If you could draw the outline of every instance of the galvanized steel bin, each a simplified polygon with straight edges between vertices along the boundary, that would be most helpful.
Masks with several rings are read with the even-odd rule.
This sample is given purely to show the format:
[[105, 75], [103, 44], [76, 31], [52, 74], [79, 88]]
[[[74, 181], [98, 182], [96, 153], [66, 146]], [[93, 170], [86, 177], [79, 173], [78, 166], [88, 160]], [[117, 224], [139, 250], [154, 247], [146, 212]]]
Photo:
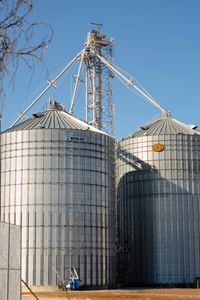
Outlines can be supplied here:
[[147, 126], [141, 127], [139, 131], [128, 137], [123, 139], [118, 143], [117, 158], [117, 187], [119, 238], [119, 270], [122, 274], [121, 281], [127, 285], [143, 286], [154, 285], [182, 285], [193, 284], [196, 277], [200, 275], [200, 133], [189, 126], [169, 117], [158, 120]]
[[68, 280], [70, 268], [75, 267], [80, 277], [82, 285], [105, 286], [114, 284], [115, 280], [115, 180], [115, 142], [113, 138], [66, 113], [62, 107], [55, 102], [52, 107], [43, 113], [34, 114], [34, 117], [4, 132], [1, 139], [2, 149], [1, 154], [2, 158], [1, 181], [1, 218], [6, 221], [10, 218], [11, 222], [22, 225], [22, 278], [30, 285], [55, 285], [59, 283], [56, 277], [55, 268], [63, 280]]

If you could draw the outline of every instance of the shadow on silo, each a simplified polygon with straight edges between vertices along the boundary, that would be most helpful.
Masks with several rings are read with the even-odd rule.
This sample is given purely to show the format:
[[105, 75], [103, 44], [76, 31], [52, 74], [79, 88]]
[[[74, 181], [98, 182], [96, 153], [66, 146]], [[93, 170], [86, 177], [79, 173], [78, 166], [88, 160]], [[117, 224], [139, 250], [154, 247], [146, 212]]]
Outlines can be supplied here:
[[[119, 159], [132, 167], [134, 171], [129, 171], [121, 177], [117, 187], [118, 235], [118, 283], [124, 286], [192, 286], [196, 276], [199, 276], [200, 270], [198, 266], [200, 247], [198, 242], [195, 242], [195, 228], [197, 228], [194, 221], [195, 207], [195, 203], [200, 202], [199, 198], [195, 199], [191, 193], [169, 180], [161, 176], [159, 170], [146, 163], [128, 151], [123, 149], [119, 149], [117, 155]], [[186, 209], [190, 204], [193, 209]]]

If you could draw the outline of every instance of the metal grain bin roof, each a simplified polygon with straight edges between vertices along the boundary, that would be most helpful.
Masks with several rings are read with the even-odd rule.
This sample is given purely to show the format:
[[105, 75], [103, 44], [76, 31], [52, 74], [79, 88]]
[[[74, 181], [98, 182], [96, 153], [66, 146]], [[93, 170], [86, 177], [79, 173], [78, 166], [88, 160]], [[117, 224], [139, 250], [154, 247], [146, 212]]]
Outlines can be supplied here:
[[196, 130], [193, 129], [198, 127], [192, 125], [188, 125], [170, 117], [164, 117], [148, 125], [142, 126], [141, 125], [140, 129], [133, 134], [133, 137], [150, 136], [164, 135], [179, 134], [196, 135], [200, 135], [200, 132]]
[[67, 113], [62, 105], [53, 100], [49, 100], [50, 107], [46, 111], [42, 112], [33, 113], [32, 117], [6, 130], [5, 132], [18, 131], [24, 130], [39, 129], [73, 129], [88, 130], [105, 134], [107, 134], [86, 123]]

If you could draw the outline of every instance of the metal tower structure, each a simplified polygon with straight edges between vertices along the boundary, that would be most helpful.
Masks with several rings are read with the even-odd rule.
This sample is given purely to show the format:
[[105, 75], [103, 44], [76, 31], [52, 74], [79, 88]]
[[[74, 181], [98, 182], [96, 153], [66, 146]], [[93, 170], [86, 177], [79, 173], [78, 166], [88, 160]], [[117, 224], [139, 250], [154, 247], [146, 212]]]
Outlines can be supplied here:
[[97, 30], [93, 30], [88, 33], [86, 44], [85, 46], [86, 50], [85, 59], [84, 58], [85, 63], [86, 77], [85, 75], [86, 93], [86, 121], [90, 124], [97, 128], [113, 135], [113, 113], [112, 90], [112, 84], [113, 74], [111, 70], [100, 60], [97, 54], [105, 59], [111, 63], [113, 62], [113, 44], [111, 39], [105, 39], [106, 35], [101, 33]]
[[56, 88], [56, 83], [62, 76], [75, 62], [79, 63], [77, 74], [75, 77], [75, 81], [73, 93], [69, 110], [69, 114], [73, 114], [73, 110], [75, 103], [79, 83], [84, 77], [85, 85], [85, 121], [89, 124], [111, 135], [114, 135], [114, 130], [113, 119], [114, 117], [112, 95], [112, 82], [114, 75], [119, 78], [140, 95], [161, 111], [164, 116], [168, 116], [170, 113], [163, 108], [161, 106], [147, 91], [132, 78], [128, 78], [125, 74], [114, 65], [113, 60], [113, 43], [111, 38], [107, 38], [107, 35], [100, 32], [102, 24], [96, 23], [90, 23], [96, 26], [96, 29], [91, 30], [88, 34], [84, 47], [58, 74], [54, 79], [50, 79], [47, 86], [20, 115], [11, 126], [13, 126], [24, 117], [24, 116], [41, 97], [52, 87]]

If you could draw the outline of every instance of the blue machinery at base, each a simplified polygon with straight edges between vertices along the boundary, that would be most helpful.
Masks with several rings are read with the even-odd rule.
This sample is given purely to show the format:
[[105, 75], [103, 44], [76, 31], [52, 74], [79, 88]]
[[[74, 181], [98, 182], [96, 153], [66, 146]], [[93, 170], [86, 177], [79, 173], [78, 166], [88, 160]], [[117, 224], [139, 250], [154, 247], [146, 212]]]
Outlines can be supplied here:
[[67, 289], [75, 290], [79, 288], [79, 285], [80, 279], [77, 272], [75, 268], [72, 268], [70, 271], [70, 276], [69, 283], [66, 285]]
[[61, 277], [55, 267], [54, 265], [54, 270], [56, 274], [58, 280], [61, 284], [62, 289], [66, 291], [69, 289], [71, 290], [75, 290], [79, 288], [79, 282], [81, 281], [75, 268], [71, 268], [70, 271], [70, 277], [68, 278], [64, 281], [61, 279]]

